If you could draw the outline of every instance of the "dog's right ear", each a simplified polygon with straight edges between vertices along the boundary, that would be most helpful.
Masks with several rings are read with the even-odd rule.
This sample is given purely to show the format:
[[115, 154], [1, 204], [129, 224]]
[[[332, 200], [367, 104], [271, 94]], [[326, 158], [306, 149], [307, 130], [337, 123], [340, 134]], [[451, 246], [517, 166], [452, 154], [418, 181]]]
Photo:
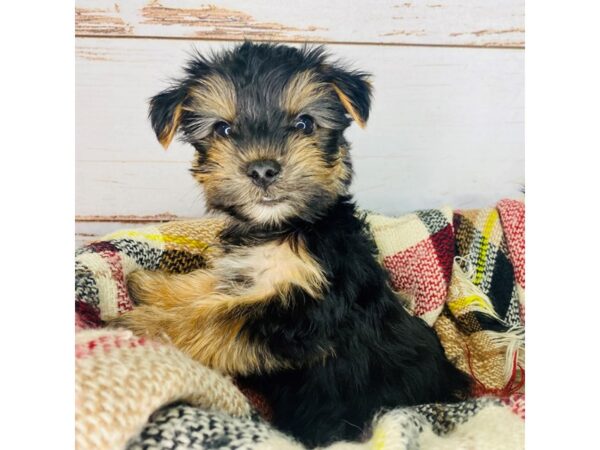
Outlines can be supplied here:
[[165, 90], [153, 97], [150, 101], [149, 117], [154, 131], [159, 141], [166, 150], [172, 141], [176, 133], [181, 121], [182, 109], [187, 93], [187, 87], [183, 84]]
[[206, 75], [210, 70], [208, 60], [204, 58], [201, 54], [194, 50], [191, 58], [184, 67], [185, 77], [175, 81], [172, 87], [165, 90], [153, 97], [150, 101], [149, 117], [155, 133], [159, 141], [166, 150], [170, 144], [177, 131], [182, 119], [184, 104], [187, 98], [190, 87], [196, 82]]

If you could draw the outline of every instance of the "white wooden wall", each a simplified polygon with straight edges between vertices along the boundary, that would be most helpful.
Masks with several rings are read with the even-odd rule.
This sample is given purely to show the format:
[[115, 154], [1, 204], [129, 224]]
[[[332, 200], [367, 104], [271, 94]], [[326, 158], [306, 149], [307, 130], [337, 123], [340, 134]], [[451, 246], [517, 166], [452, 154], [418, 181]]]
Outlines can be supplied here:
[[177, 75], [192, 46], [204, 51], [230, 45], [245, 38], [296, 43], [307, 41], [328, 44], [331, 52], [374, 74], [375, 100], [367, 130], [359, 130], [354, 124], [348, 132], [353, 145], [356, 174], [354, 191], [361, 207], [391, 214], [446, 204], [461, 208], [485, 206], [507, 196], [518, 197], [524, 184], [524, 0], [436, 0], [414, 1], [393, 0], [213, 1], [166, 0], [156, 1], [76, 0], [76, 188], [77, 238], [79, 244], [118, 227], [203, 215], [201, 192], [187, 171], [193, 150], [177, 142], [166, 153], [156, 141], [147, 119], [147, 99], [166, 86], [170, 77]]

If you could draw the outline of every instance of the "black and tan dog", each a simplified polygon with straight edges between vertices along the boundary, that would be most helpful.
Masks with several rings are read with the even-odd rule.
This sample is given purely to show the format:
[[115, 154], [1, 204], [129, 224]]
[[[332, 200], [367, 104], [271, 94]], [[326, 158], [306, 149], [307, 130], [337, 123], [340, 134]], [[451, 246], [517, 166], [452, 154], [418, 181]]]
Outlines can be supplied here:
[[160, 141], [166, 148], [178, 131], [198, 152], [191, 172], [204, 189], [208, 209], [227, 214], [228, 226], [220, 235], [224, 251], [210, 268], [179, 276], [137, 271], [129, 284], [139, 305], [117, 322], [141, 334], [168, 336], [174, 344], [202, 363], [236, 377], [264, 395], [273, 407], [275, 425], [310, 446], [325, 444], [338, 439], [359, 439], [378, 410], [400, 406], [456, 400], [467, 393], [470, 380], [447, 360], [436, 334], [420, 319], [408, 315], [389, 286], [387, 274], [377, 261], [376, 248], [363, 219], [357, 212], [348, 191], [352, 176], [349, 145], [342, 134], [353, 120], [363, 127], [368, 118], [372, 91], [366, 73], [351, 71], [331, 62], [322, 48], [298, 49], [289, 46], [245, 43], [210, 58], [194, 57], [186, 68], [186, 77], [151, 100], [150, 119]]

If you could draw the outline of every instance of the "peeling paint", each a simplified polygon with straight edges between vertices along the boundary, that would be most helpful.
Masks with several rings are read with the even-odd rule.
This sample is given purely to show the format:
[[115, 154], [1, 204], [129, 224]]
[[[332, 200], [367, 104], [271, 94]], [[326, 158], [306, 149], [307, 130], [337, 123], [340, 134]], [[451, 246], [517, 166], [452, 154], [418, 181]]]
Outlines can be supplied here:
[[76, 57], [92, 61], [111, 61], [111, 59], [106, 52], [99, 50], [87, 48], [76, 47]]
[[405, 30], [394, 30], [390, 32], [382, 34], [379, 35], [382, 36], [424, 36], [426, 33], [424, 29], [420, 29], [422, 30], [411, 30], [413, 31]]
[[423, 19], [422, 17], [418, 16], [407, 16], [409, 17], [401, 16], [392, 16], [392, 19], [395, 20], [419, 20]]
[[[128, 37], [170, 39], [239, 41], [245, 39], [268, 41], [384, 45], [417, 45], [495, 47], [513, 48], [522, 46], [524, 41], [523, 0], [507, 0], [496, 8], [479, 7], [477, 0], [463, 0], [459, 2], [444, 0], [418, 2], [407, 0], [382, 0], [378, 5], [377, 15], [370, 15], [373, 11], [372, 1], [360, 0], [352, 4], [353, 13], [361, 20], [346, 20], [345, 14], [338, 14], [348, 8], [343, 0], [333, 0], [324, 4], [321, 0], [305, 0], [302, 9], [290, 8], [289, 14], [283, 14], [278, 6], [275, 11], [267, 2], [244, 3], [240, 2], [181, 2], [170, 0], [76, 0], [76, 36], [81, 37]], [[103, 59], [88, 53], [87, 58]]]
[[84, 35], [88, 34], [97, 35], [111, 35], [116, 34], [127, 35], [131, 35], [134, 31], [132, 26], [124, 21], [119, 14], [120, 10], [117, 4], [114, 4], [113, 9], [105, 8], [75, 8], [75, 31], [76, 35]]
[[[483, 47], [507, 47], [507, 45], [505, 42], [497, 41], [490, 41], [482, 44], [478, 42], [478, 46]], [[525, 46], [525, 42], [523, 41], [515, 41], [510, 43], [510, 47], [517, 48], [524, 48]]]
[[450, 33], [449, 36], [454, 37], [466, 35], [473, 35], [479, 37], [486, 35], [508, 34], [511, 33], [524, 33], [525, 30], [521, 28], [510, 28], [512, 29], [498, 30], [481, 30], [469, 32], [460, 32]]
[[309, 37], [289, 33], [302, 32], [313, 33], [317, 31], [325, 31], [325, 29], [312, 26], [301, 28], [270, 22], [258, 22], [250, 15], [241, 11], [223, 8], [212, 5], [208, 5], [197, 8], [172, 8], [163, 6], [159, 1], [154, 1], [142, 8], [143, 24], [187, 26], [201, 28], [195, 31], [195, 37], [209, 37], [215, 39], [240, 39], [244, 38], [267, 39], [316, 40], [321, 39], [314, 36]]

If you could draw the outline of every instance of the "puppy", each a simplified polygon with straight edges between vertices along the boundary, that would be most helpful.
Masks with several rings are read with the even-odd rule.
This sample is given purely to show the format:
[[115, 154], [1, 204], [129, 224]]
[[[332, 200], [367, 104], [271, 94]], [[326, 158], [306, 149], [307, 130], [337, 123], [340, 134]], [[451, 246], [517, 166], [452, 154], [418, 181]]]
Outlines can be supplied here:
[[166, 335], [176, 346], [200, 362], [239, 379], [241, 383], [263, 394], [272, 407], [274, 425], [311, 447], [342, 439], [355, 440], [364, 436], [374, 415], [383, 409], [434, 402], [451, 402], [468, 395], [470, 379], [449, 362], [434, 331], [421, 320], [407, 313], [389, 286], [388, 276], [377, 260], [377, 250], [363, 217], [357, 211], [348, 190], [352, 177], [350, 147], [343, 134], [353, 120], [362, 127], [368, 120], [372, 88], [365, 73], [347, 69], [331, 61], [321, 47], [297, 49], [283, 45], [245, 43], [208, 58], [197, 55], [187, 64], [185, 77], [150, 100], [150, 120], [159, 140], [166, 149], [177, 133], [197, 150], [191, 173], [204, 189], [207, 209], [226, 214], [227, 224], [220, 236], [221, 251], [208, 268], [182, 275], [136, 272], [130, 281], [131, 294], [140, 304], [116, 321], [137, 333], [158, 337]]

